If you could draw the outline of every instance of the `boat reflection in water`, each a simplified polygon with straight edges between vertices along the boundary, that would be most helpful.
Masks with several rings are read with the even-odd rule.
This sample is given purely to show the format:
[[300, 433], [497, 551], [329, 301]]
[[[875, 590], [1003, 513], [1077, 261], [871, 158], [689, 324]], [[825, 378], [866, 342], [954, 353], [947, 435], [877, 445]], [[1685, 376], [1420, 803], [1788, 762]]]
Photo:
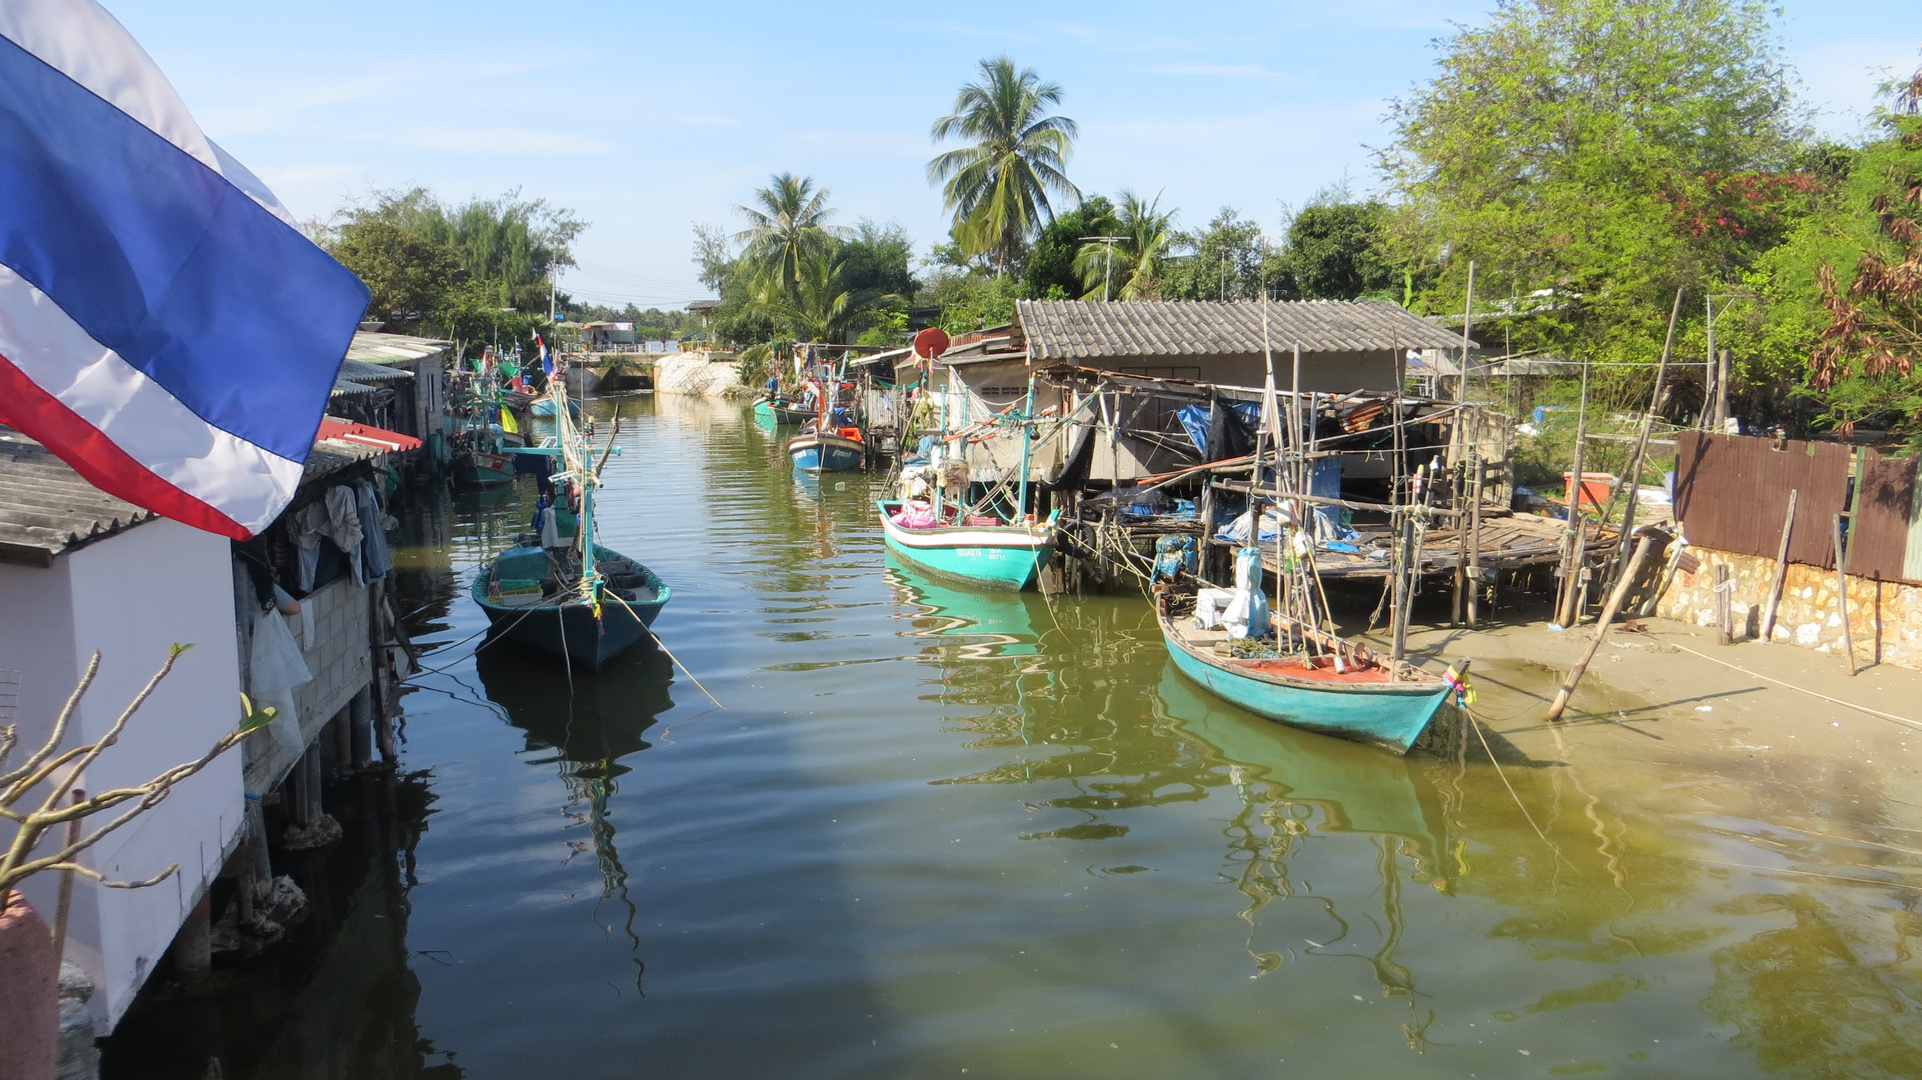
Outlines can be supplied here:
[[912, 626], [905, 634], [928, 641], [929, 648], [923, 653], [931, 659], [985, 659], [1017, 656], [1032, 657], [1040, 654], [1037, 625], [1048, 626], [1045, 610], [1036, 610], [1045, 602], [1033, 594], [991, 593], [943, 584], [937, 579], [918, 572], [891, 551], [886, 556], [886, 578], [898, 602], [909, 609], [901, 613]]
[[641, 942], [634, 925], [638, 911], [629, 891], [628, 875], [616, 844], [616, 830], [609, 812], [621, 776], [633, 770], [621, 760], [652, 746], [642, 736], [670, 707], [671, 659], [650, 643], [643, 643], [593, 675], [586, 675], [505, 650], [483, 650], [476, 658], [476, 669], [489, 700], [501, 707], [510, 723], [525, 733], [530, 751], [552, 750], [554, 755], [530, 758], [529, 764], [555, 766], [569, 798], [562, 813], [587, 825], [590, 840], [576, 844], [568, 859], [591, 851], [602, 881], [601, 900], [615, 900], [626, 909], [622, 928], [634, 952], [636, 989], [640, 988], [646, 966], [639, 955]]
[[[1259, 914], [1275, 900], [1307, 900], [1324, 909], [1336, 932], [1324, 940], [1302, 939], [1304, 955], [1361, 959], [1370, 965], [1385, 997], [1407, 998], [1412, 1015], [1402, 1032], [1418, 1048], [1435, 1013], [1419, 1005], [1414, 973], [1394, 959], [1406, 928], [1401, 891], [1405, 879], [1424, 881], [1442, 893], [1451, 891], [1459, 864], [1449, 842], [1442, 796], [1415, 760], [1383, 754], [1363, 745], [1280, 726], [1215, 699], [1185, 680], [1170, 660], [1156, 692], [1156, 711], [1205, 745], [1228, 770], [1244, 805], [1225, 830], [1230, 843], [1225, 871], [1248, 902], [1238, 914], [1250, 926], [1247, 948], [1260, 976], [1279, 970], [1296, 946], [1271, 951], [1258, 948]], [[1316, 833], [1366, 839], [1376, 850], [1371, 861], [1379, 887], [1370, 891], [1336, 884], [1331, 892], [1297, 886], [1290, 870], [1304, 841]], [[1352, 941], [1373, 926], [1378, 936], [1374, 943]]]

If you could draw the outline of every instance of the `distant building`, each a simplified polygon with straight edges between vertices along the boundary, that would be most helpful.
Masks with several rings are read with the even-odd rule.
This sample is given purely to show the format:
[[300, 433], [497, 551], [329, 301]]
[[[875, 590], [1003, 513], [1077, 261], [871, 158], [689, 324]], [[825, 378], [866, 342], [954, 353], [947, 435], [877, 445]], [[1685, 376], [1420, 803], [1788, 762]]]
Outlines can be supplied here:
[[632, 322], [590, 322], [582, 324], [580, 331], [580, 342], [583, 349], [589, 351], [635, 351], [637, 344], [636, 330]]

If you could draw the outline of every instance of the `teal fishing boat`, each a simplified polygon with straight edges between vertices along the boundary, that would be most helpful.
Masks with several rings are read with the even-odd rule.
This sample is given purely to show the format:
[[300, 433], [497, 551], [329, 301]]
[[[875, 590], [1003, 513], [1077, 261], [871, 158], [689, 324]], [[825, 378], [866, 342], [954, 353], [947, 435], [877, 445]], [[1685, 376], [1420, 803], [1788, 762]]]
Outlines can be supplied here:
[[823, 431], [806, 429], [799, 435], [788, 441], [787, 448], [796, 469], [808, 472], [850, 471], [861, 468], [865, 464], [867, 449], [862, 432], [858, 427], [849, 426]]
[[932, 504], [881, 500], [876, 503], [887, 547], [900, 557], [932, 573], [986, 587], [1020, 590], [1032, 585], [1055, 551], [1058, 509], [1041, 522], [1013, 523], [999, 516], [970, 513], [960, 507], [944, 507], [938, 521]]
[[1226, 630], [1199, 628], [1196, 618], [1196, 593], [1192, 587], [1160, 586], [1156, 594], [1157, 616], [1168, 652], [1182, 674], [1218, 696], [1258, 716], [1307, 730], [1379, 746], [1404, 755], [1428, 728], [1440, 708], [1461, 686], [1458, 674], [1437, 675], [1405, 663], [1394, 663], [1361, 645], [1278, 614], [1274, 617], [1278, 641], [1289, 644], [1284, 654], [1261, 656], [1259, 645], [1236, 646]]
[[764, 397], [756, 400], [753, 405], [754, 415], [759, 419], [771, 422], [779, 426], [800, 425], [815, 417], [815, 411], [789, 399]]
[[[564, 406], [566, 390], [560, 379], [552, 379], [547, 400], [556, 404], [557, 430], [551, 446], [522, 448], [516, 453], [550, 458], [548, 475], [555, 485], [553, 504], [544, 504], [536, 523], [534, 539], [498, 554], [471, 585], [471, 597], [487, 616], [495, 635], [560, 657], [569, 664], [595, 670], [649, 634], [652, 623], [669, 600], [672, 591], [652, 570], [620, 553], [595, 543], [594, 497], [606, 459], [618, 451], [612, 441], [619, 428], [618, 415], [607, 446], [600, 448], [598, 461], [584, 434], [573, 424]], [[574, 527], [571, 537], [560, 528], [564, 509], [573, 509]]]

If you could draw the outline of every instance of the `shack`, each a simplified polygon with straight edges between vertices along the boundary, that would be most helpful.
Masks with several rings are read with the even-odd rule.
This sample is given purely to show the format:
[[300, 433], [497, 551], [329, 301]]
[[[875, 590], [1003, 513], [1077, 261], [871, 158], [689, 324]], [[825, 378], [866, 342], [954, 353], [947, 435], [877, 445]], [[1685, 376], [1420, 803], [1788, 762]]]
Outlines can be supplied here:
[[[172, 643], [192, 644], [111, 750], [90, 768], [84, 782], [92, 789], [132, 786], [201, 755], [238, 722], [241, 691], [283, 709], [283, 718], [175, 788], [169, 797], [83, 855], [83, 864], [115, 881], [144, 880], [177, 863], [178, 871], [153, 888], [118, 889], [75, 878], [64, 955], [91, 979], [94, 1032], [108, 1034], [172, 946], [186, 973], [204, 972], [220, 907], [247, 910], [270, 886], [268, 822], [284, 823], [308, 846], [330, 839], [318, 794], [328, 772], [372, 767], [378, 750], [392, 751], [387, 722], [397, 708], [396, 683], [409, 662], [388, 594], [382, 466], [389, 455], [421, 446], [409, 436], [332, 416], [322, 423], [294, 502], [271, 526], [245, 545], [172, 521], [102, 492], [39, 443], [0, 426], [0, 646], [0, 723], [19, 724], [22, 746], [40, 746], [96, 649], [103, 655], [99, 674], [77, 714], [68, 745], [98, 740], [164, 660]], [[297, 654], [298, 678], [261, 679], [255, 637], [273, 621]], [[30, 878], [22, 891], [51, 921], [59, 903], [57, 875]], [[302, 604], [298, 615], [280, 615], [276, 584]]]
[[634, 324], [630, 322], [597, 321], [582, 324], [580, 331], [580, 344], [583, 350], [591, 352], [621, 351], [630, 352], [637, 350], [637, 338]]

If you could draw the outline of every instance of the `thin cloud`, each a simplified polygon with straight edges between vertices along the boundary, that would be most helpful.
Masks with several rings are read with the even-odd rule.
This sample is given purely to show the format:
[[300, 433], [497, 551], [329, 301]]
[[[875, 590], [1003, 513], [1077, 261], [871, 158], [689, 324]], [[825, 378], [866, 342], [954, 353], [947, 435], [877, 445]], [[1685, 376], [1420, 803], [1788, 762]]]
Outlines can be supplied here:
[[742, 123], [741, 119], [711, 114], [695, 114], [682, 117], [679, 122], [684, 124], [706, 126], [738, 126]]
[[1279, 78], [1280, 74], [1257, 64], [1177, 64], [1156, 66], [1148, 69], [1152, 74], [1250, 78]]

